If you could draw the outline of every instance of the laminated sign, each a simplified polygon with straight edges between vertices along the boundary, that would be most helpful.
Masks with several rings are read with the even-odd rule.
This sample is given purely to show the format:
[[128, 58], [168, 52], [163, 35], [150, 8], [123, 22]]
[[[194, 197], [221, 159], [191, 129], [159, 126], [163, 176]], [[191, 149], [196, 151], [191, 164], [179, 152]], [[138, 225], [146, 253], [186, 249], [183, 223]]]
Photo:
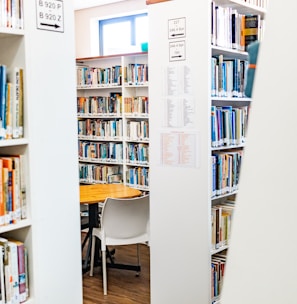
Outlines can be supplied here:
[[37, 28], [42, 30], [46, 30], [60, 32], [64, 32], [64, 20], [63, 5], [63, 1], [61, 0], [36, 0], [37, 24]]

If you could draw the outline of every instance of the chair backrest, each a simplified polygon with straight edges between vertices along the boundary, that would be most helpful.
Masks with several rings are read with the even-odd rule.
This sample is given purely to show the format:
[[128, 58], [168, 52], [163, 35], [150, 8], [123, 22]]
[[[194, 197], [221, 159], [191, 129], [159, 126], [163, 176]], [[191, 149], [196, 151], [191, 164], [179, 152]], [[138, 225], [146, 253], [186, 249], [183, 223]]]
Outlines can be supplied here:
[[149, 242], [149, 194], [141, 197], [120, 199], [112, 198], [106, 198], [102, 211], [101, 218], [101, 228], [104, 234], [106, 244], [114, 245], [119, 244], [130, 244], [144, 242]]

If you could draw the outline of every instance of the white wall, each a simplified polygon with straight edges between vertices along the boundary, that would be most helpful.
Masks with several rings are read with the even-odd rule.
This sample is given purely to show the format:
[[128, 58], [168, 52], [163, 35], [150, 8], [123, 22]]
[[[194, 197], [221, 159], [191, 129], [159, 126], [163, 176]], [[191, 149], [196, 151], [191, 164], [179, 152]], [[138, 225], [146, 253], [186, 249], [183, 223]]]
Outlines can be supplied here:
[[76, 57], [79, 58], [86, 57], [99, 56], [99, 47], [98, 20], [103, 19], [115, 17], [122, 15], [146, 11], [147, 7], [144, 0], [127, 0], [129, 1], [120, 2], [108, 5], [106, 5], [80, 10], [75, 11], [75, 25], [76, 47]]

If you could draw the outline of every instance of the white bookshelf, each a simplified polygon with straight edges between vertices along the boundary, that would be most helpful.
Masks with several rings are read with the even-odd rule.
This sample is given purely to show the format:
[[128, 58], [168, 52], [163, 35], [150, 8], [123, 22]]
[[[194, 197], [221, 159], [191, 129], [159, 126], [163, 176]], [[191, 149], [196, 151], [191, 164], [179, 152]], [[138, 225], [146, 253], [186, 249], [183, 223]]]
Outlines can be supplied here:
[[[247, 53], [211, 46], [211, 1], [196, 2], [185, 6], [183, 1], [168, 1], [149, 6], [150, 26], [150, 55], [149, 59], [150, 73], [150, 142], [151, 156], [150, 160], [151, 238], [151, 303], [212, 303], [219, 302], [219, 297], [212, 298], [211, 264], [212, 256], [229, 248], [224, 244], [219, 249], [211, 250], [211, 207], [237, 193], [237, 190], [212, 198], [212, 170], [211, 157], [215, 150], [211, 146], [211, 134], [210, 111], [212, 105], [249, 106], [250, 98], [233, 98], [211, 97], [211, 57], [220, 54], [230, 58], [247, 59]], [[233, 7], [242, 13], [255, 13], [264, 16], [265, 10], [243, 1], [225, 1], [216, 1], [217, 5]], [[173, 99], [192, 122], [169, 125], [165, 118], [170, 114], [173, 108], [167, 106]], [[244, 149], [244, 143], [234, 147], [219, 147], [217, 151]], [[180, 36], [172, 39], [168, 33], [174, 29]], [[164, 143], [166, 139], [171, 139], [170, 148]], [[172, 156], [185, 156], [172, 162]], [[184, 25], [180, 28], [174, 28], [180, 21]], [[173, 52], [181, 57], [180, 61], [174, 58]], [[178, 271], [178, 277], [167, 275]], [[177, 121], [179, 112], [174, 109]]]
[[[120, 94], [117, 104], [111, 112], [108, 105], [104, 110], [98, 110], [96, 105], [96, 110], [86, 110], [78, 105], [78, 116], [79, 162], [81, 165], [81, 177], [80, 181], [83, 183], [109, 183], [111, 177], [95, 178], [90, 172], [101, 166], [116, 167], [122, 176], [122, 180], [125, 184], [143, 191], [149, 191], [149, 130], [148, 79], [130, 80], [127, 77], [128, 73], [128, 66], [132, 64], [139, 65], [140, 71], [143, 67], [147, 69], [148, 53], [135, 53], [133, 54], [117, 55], [87, 58], [77, 58], [77, 97], [84, 99], [80, 104], [90, 101], [90, 97], [103, 100], [107, 103], [112, 93]], [[80, 84], [82, 68], [92, 68], [111, 69], [116, 66], [120, 66], [121, 81], [94, 85], [93, 81], [88, 84], [84, 83]], [[105, 133], [96, 131], [88, 132], [89, 128], [85, 126], [90, 123], [96, 125], [105, 123], [116, 120], [115, 134], [109, 134], [108, 127], [104, 127]], [[101, 157], [99, 151], [103, 146], [112, 147], [117, 146], [116, 151], [114, 156]], [[147, 176], [135, 180], [135, 172]], [[89, 154], [91, 149], [96, 151], [93, 155]], [[141, 106], [137, 107], [136, 98]], [[143, 154], [147, 154], [147, 159], [144, 159]], [[130, 153], [135, 151], [136, 155]], [[94, 148], [89, 148], [92, 144]], [[133, 157], [137, 155], [141, 155], [138, 157]], [[144, 69], [142, 73], [146, 73]]]
[[28, 249], [29, 281], [29, 299], [25, 302], [31, 304], [42, 303], [46, 304], [57, 302], [57, 294], [61, 303], [82, 303], [81, 251], [79, 207], [79, 184], [77, 163], [76, 110], [72, 103], [75, 98], [75, 58], [73, 49], [74, 45], [73, 8], [69, 2], [63, 4], [64, 32], [41, 30], [37, 28], [36, 6], [42, 4], [34, 1], [24, 1], [24, 29], [0, 28], [0, 63], [5, 65], [9, 68], [17, 66], [24, 68], [24, 137], [19, 139], [5, 140], [0, 140], [0, 154], [25, 154], [25, 163], [27, 218], [17, 223], [0, 227], [0, 235], [4, 237], [9, 236], [24, 242]]

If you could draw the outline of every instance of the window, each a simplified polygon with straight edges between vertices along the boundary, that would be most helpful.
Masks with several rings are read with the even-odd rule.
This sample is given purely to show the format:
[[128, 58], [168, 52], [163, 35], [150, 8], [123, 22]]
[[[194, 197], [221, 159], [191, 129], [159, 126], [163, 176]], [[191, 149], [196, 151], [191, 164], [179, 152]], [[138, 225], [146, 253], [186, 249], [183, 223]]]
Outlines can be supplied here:
[[147, 13], [140, 14], [120, 17], [102, 20], [99, 21], [99, 48], [101, 56], [106, 55], [132, 53], [141, 51], [141, 43], [148, 42], [148, 17]]

